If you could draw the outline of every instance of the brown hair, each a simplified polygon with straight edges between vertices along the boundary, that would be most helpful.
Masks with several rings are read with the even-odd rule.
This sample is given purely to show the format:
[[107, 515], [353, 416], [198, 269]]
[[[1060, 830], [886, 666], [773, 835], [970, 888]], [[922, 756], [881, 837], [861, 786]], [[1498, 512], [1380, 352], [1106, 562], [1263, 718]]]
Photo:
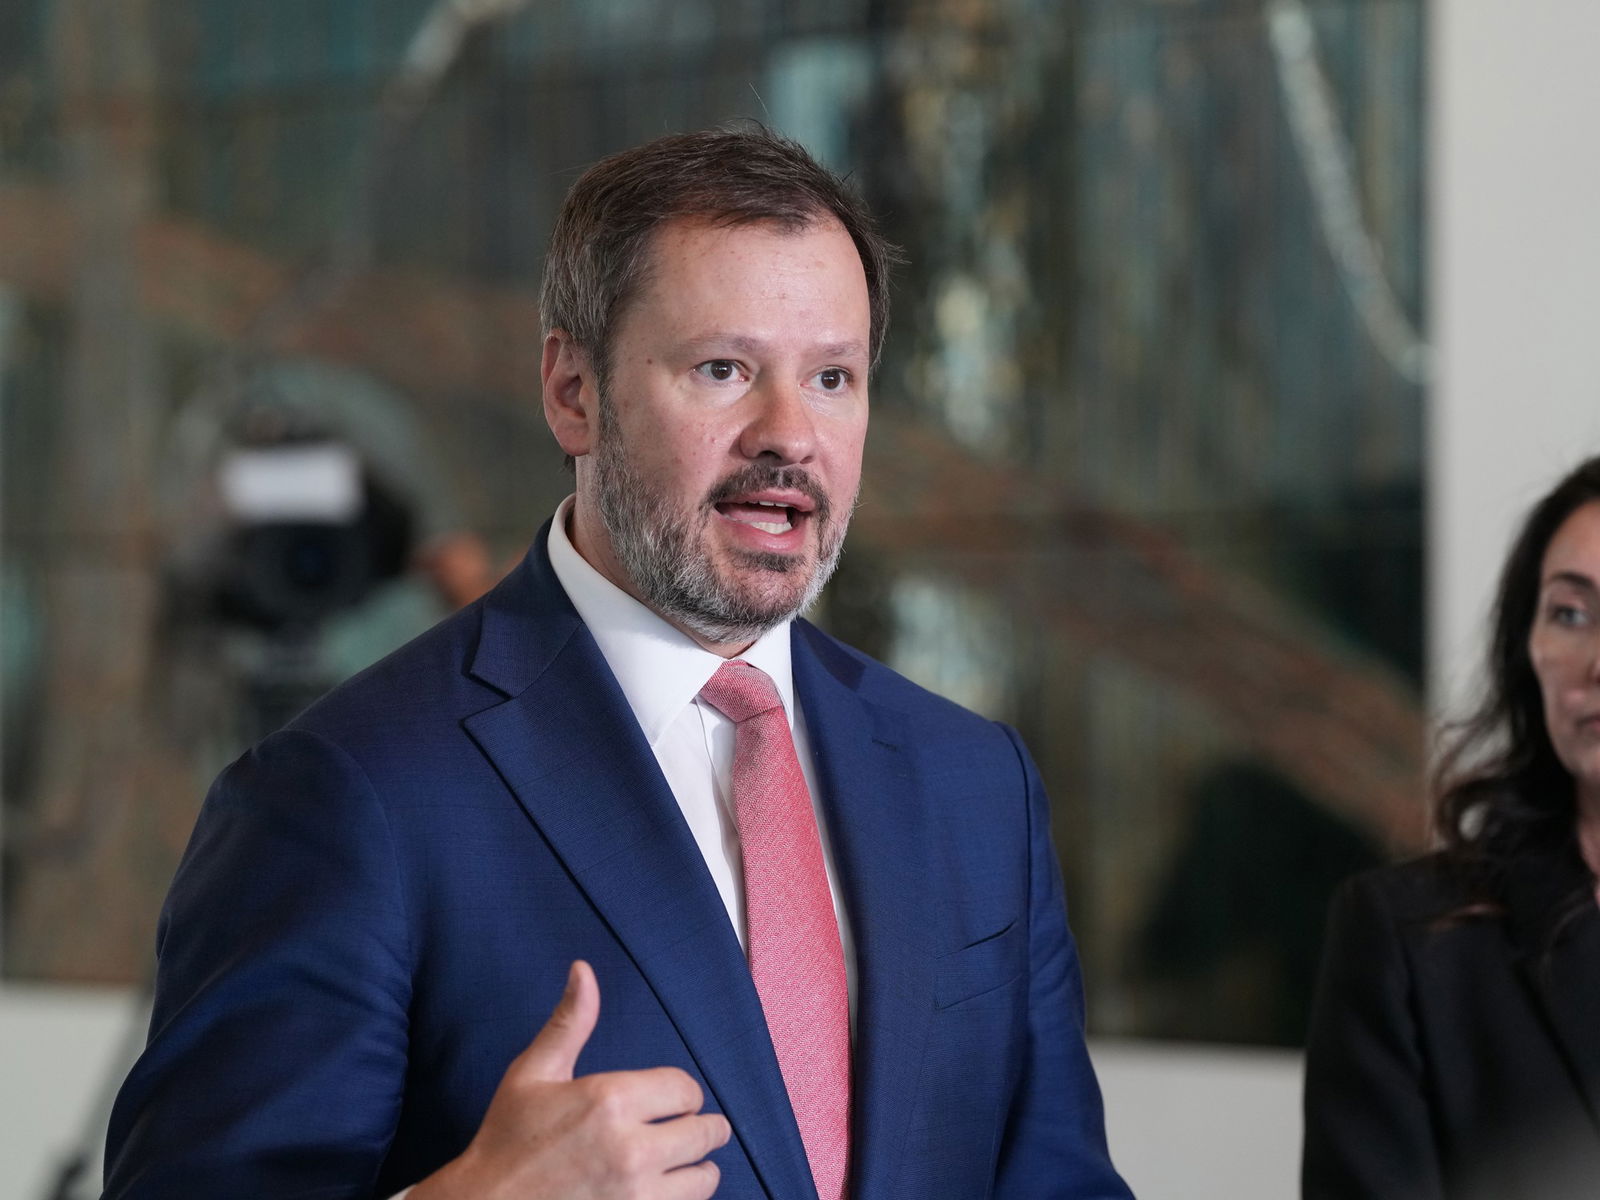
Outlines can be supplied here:
[[853, 239], [865, 272], [871, 315], [871, 362], [878, 362], [888, 317], [888, 274], [898, 252], [880, 236], [871, 213], [843, 180], [815, 161], [802, 146], [754, 121], [702, 131], [663, 137], [605, 158], [588, 169], [570, 189], [553, 228], [546, 258], [540, 302], [544, 331], [563, 329], [589, 354], [603, 385], [609, 366], [610, 342], [622, 311], [642, 285], [648, 271], [651, 234], [664, 223], [675, 218], [701, 218], [724, 226], [767, 221], [794, 232], [820, 220], [836, 219]]

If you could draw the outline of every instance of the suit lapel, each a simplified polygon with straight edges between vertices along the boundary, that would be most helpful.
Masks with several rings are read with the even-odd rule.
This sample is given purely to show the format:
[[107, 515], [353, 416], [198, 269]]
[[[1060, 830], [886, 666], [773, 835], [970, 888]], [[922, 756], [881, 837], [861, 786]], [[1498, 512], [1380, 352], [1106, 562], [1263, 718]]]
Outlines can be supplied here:
[[1519, 945], [1518, 967], [1534, 994], [1588, 1109], [1591, 1120], [1600, 1128], [1600, 984], [1600, 911], [1592, 897], [1593, 882], [1574, 853], [1568, 852], [1553, 862], [1544, 860], [1520, 866], [1511, 877], [1507, 891], [1513, 934]]
[[485, 605], [481, 640], [471, 669], [477, 677], [507, 693], [509, 699], [466, 720], [469, 732], [634, 962], [671, 1018], [770, 1195], [805, 1196], [811, 1187], [808, 1166], [746, 961], [702, 856], [612, 673], [550, 571], [542, 534], [528, 559]]
[[858, 994], [855, 1050], [852, 1195], [864, 1197], [890, 1192], [904, 1141], [933, 1006], [932, 958], [925, 898], [931, 862], [927, 844], [927, 820], [920, 804], [900, 714], [865, 700], [857, 689], [862, 667], [804, 622], [795, 622], [793, 667], [797, 694], [804, 711], [826, 820], [854, 938]]

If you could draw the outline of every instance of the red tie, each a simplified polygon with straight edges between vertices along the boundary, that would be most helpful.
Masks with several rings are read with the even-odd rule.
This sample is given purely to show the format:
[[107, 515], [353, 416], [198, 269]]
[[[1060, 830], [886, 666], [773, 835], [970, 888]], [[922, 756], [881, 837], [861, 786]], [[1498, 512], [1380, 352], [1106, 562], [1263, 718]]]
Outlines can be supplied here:
[[850, 1053], [848, 992], [841, 944], [811, 801], [779, 694], [771, 679], [759, 669], [737, 659], [724, 664], [699, 694], [736, 724], [732, 785], [733, 801], [742, 850], [750, 968], [821, 1200], [843, 1200], [846, 1194], [850, 1120]]

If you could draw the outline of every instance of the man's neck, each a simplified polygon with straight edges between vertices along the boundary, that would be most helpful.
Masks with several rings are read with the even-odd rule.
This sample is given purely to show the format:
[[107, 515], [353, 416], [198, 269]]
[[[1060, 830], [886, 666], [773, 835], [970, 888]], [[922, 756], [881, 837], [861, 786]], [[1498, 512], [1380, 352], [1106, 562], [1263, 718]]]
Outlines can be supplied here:
[[580, 506], [575, 497], [568, 506], [564, 530], [571, 545], [578, 555], [601, 576], [707, 651], [725, 659], [733, 659], [746, 651], [759, 637], [746, 638], [731, 642], [712, 641], [682, 621], [652, 605], [635, 584], [611, 548], [610, 540], [591, 527], [598, 518], [586, 510], [580, 514]]

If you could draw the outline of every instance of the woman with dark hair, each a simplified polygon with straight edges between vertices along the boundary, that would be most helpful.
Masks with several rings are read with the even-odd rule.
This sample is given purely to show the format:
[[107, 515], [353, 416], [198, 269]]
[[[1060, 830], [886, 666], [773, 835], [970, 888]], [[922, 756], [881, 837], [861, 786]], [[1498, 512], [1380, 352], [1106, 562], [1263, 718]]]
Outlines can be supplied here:
[[1486, 692], [1476, 713], [1458, 728], [1438, 771], [1434, 820], [1440, 850], [1427, 858], [1359, 876], [1344, 885], [1333, 904], [1307, 1049], [1303, 1191], [1304, 1200], [1548, 1200], [1600, 1196], [1600, 729], [1600, 458], [1591, 458], [1566, 477], [1528, 516], [1503, 571], [1495, 612]]

